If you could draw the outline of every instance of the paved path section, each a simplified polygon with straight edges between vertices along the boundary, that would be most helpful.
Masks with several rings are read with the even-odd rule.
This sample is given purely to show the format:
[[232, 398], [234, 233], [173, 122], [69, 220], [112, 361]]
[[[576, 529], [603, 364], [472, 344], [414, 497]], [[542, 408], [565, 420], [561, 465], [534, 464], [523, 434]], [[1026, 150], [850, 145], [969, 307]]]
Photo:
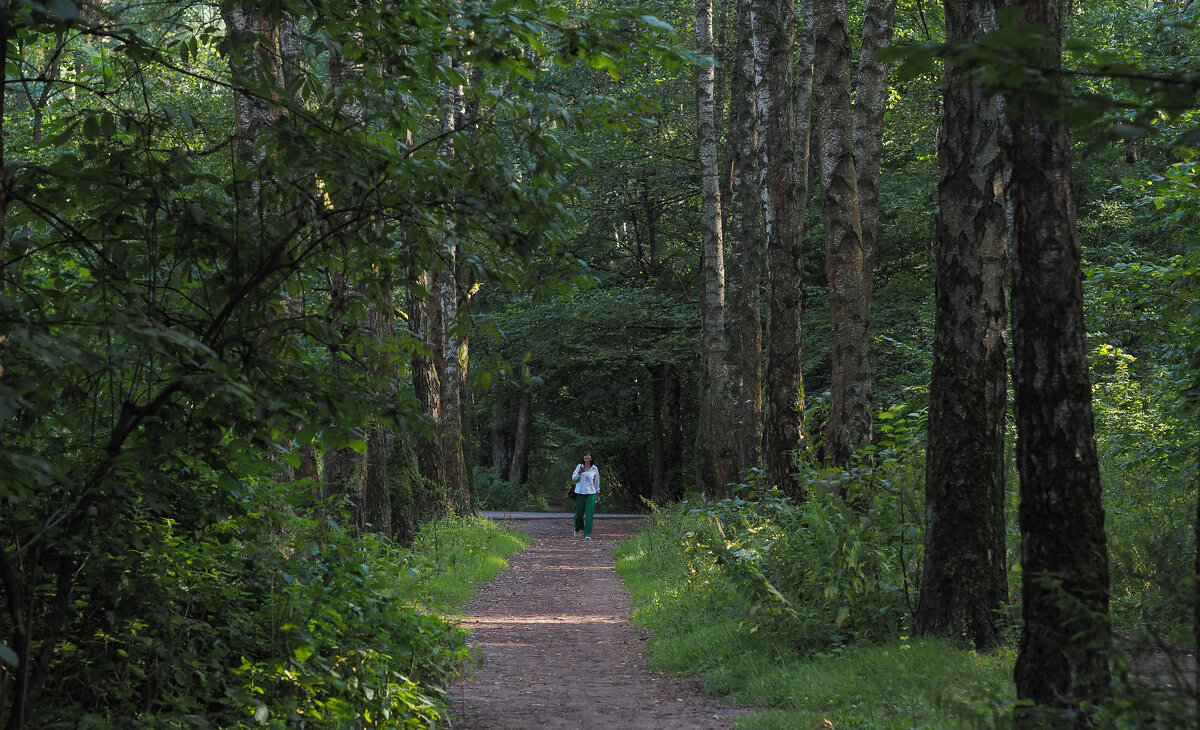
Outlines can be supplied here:
[[535, 545], [509, 559], [510, 568], [484, 587], [467, 610], [464, 623], [473, 633], [472, 646], [484, 654], [484, 666], [452, 690], [454, 727], [470, 730], [523, 730], [541, 728], [571, 728], [653, 730], [713, 730], [730, 728], [738, 711], [703, 696], [693, 681], [649, 672], [645, 666], [642, 632], [630, 622], [631, 605], [626, 590], [614, 568], [613, 545], [631, 536], [642, 524], [641, 516], [598, 516], [592, 541], [574, 539], [572, 525], [566, 513], [518, 519], [508, 515], [509, 525], [535, 538]]

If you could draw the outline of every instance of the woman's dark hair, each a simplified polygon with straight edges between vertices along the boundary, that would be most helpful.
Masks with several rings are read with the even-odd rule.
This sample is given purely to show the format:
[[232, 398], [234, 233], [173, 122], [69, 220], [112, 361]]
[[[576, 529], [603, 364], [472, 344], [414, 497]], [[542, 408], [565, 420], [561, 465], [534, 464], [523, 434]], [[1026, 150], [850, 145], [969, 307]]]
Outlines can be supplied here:
[[[583, 456], [592, 456], [591, 450], [585, 450], [582, 455], [580, 461], [583, 462]], [[593, 455], [592, 460], [592, 465], [596, 465], [597, 463]]]

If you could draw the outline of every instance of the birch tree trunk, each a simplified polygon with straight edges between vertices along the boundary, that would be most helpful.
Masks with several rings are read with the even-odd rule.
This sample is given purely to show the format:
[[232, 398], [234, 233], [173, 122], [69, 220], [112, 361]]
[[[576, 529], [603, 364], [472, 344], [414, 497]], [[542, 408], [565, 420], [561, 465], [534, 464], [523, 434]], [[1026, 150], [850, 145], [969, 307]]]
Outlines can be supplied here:
[[[1013, 167], [1012, 303], [1014, 411], [1017, 430], [1017, 467], [1020, 480], [1019, 524], [1022, 536], [1022, 631], [1014, 674], [1018, 699], [1065, 711], [1102, 702], [1109, 692], [1111, 637], [1108, 609], [1109, 572], [1082, 303], [1081, 249], [1076, 225], [1067, 127], [1042, 115], [1033, 105], [1025, 105], [1011, 118], [1012, 138], [1008, 151]], [[1024, 10], [1022, 23], [1050, 29], [1051, 45], [1044, 49], [1030, 49], [1031, 60], [1053, 75], [1059, 69], [1061, 52], [1060, 19], [1055, 0], [1016, 0], [1007, 5]], [[1092, 726], [1088, 712], [1077, 713], [1068, 722], [1076, 727]], [[1036, 725], [1034, 718], [1018, 718], [1022, 725]], [[1013, 107], [1021, 102], [1010, 96], [1005, 103]]]
[[[698, 157], [700, 162], [702, 203], [701, 222], [703, 285], [700, 384], [701, 389], [695, 450], [696, 485], [703, 493], [716, 496], [731, 478], [733, 470], [725, 451], [718, 448], [727, 438], [722, 401], [727, 389], [725, 385], [727, 348], [724, 331], [725, 276], [722, 211], [718, 165], [717, 112], [715, 105], [715, 66], [706, 64], [700, 68], [697, 84], [698, 133]], [[713, 56], [712, 0], [696, 0], [697, 49], [700, 56]]]
[[[467, 364], [467, 342], [460, 312], [461, 297], [460, 274], [462, 227], [452, 212], [446, 219], [446, 230], [441, 249], [442, 267], [439, 273], [437, 294], [443, 328], [444, 343], [440, 377], [442, 412], [439, 437], [444, 467], [445, 487], [456, 512], [463, 514], [472, 509], [472, 499], [465, 459], [464, 436], [464, 386]], [[458, 129], [462, 110], [462, 89], [446, 87], [443, 91], [444, 128], [447, 132], [443, 155], [454, 158], [453, 132]]]
[[729, 441], [735, 478], [747, 469], [761, 467], [762, 427], [762, 390], [761, 381], [762, 332], [759, 291], [762, 273], [763, 231], [761, 194], [762, 184], [758, 142], [758, 126], [755, 49], [755, 25], [762, 21], [755, 0], [739, 0], [736, 25], [738, 40], [730, 93], [731, 105], [729, 134], [734, 143], [733, 176], [727, 244], [729, 249], [725, 304], [725, 331], [728, 344], [728, 369]]
[[766, 240], [767, 294], [767, 347], [764, 378], [763, 463], [768, 484], [777, 485], [796, 500], [805, 496], [795, 477], [791, 455], [802, 436], [803, 388], [801, 365], [801, 245], [804, 233], [804, 211], [808, 192], [809, 120], [811, 111], [813, 47], [811, 1], [807, 3], [796, 74], [792, 72], [796, 20], [793, 3], [785, 0], [763, 0], [759, 33], [763, 54], [758, 110], [762, 121], [765, 180], [763, 195]]
[[[920, 597], [914, 620], [920, 633], [955, 638], [966, 635], [980, 651], [1000, 644], [999, 611], [1008, 597], [1005, 537], [1004, 421], [1007, 395], [1005, 287], [1008, 237], [1006, 190], [1007, 165], [1000, 149], [1005, 130], [1000, 98], [986, 94], [980, 83], [969, 80], [965, 72], [947, 58], [943, 86], [943, 118], [939, 143], [939, 211], [936, 227], [936, 310], [926, 466], [925, 554]], [[947, 0], [945, 7], [947, 41], [971, 43], [996, 26], [993, 0]]]
[[869, 298], [875, 261], [876, 242], [879, 219], [879, 194], [882, 157], [884, 122], [888, 98], [888, 64], [876, 58], [876, 52], [890, 44], [893, 34], [896, 0], [867, 0], [862, 30], [862, 39], [854, 104], [854, 144], [865, 273], [867, 280]]
[[872, 386], [869, 359], [869, 285], [863, 248], [853, 143], [850, 70], [851, 41], [847, 25], [848, 8], [845, 0], [815, 0], [814, 15], [815, 32], [814, 86], [819, 132], [819, 158], [823, 191], [822, 202], [832, 330], [831, 403], [826, 439], [827, 459], [834, 466], [848, 466], [854, 451], [870, 443], [872, 426]]

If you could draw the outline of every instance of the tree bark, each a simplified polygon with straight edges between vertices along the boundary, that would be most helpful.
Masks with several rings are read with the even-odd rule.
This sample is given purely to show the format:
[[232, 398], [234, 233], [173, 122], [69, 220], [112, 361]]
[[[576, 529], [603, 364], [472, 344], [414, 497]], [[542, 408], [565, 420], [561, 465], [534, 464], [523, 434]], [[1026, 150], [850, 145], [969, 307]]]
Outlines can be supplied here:
[[833, 466], [848, 467], [854, 452], [871, 442], [872, 418], [872, 384], [869, 357], [869, 282], [865, 266], [853, 144], [853, 121], [850, 100], [850, 37], [847, 25], [848, 9], [845, 0], [816, 0], [814, 10], [815, 35], [814, 90], [819, 129], [822, 202], [832, 331], [831, 402], [826, 438], [827, 458]]
[[876, 242], [879, 217], [879, 196], [883, 143], [884, 121], [888, 99], [888, 63], [876, 59], [876, 53], [890, 44], [893, 34], [896, 0], [867, 0], [862, 30], [862, 38], [854, 105], [854, 144], [865, 275], [868, 283], [868, 298], [870, 294], [876, 254]]
[[502, 386], [502, 379], [497, 377], [493, 380], [490, 388], [492, 400], [492, 410], [489, 428], [489, 438], [491, 446], [491, 460], [494, 478], [503, 481], [509, 479], [510, 455], [509, 445], [511, 440], [508, 428], [508, 411], [510, 403]]
[[[10, 170], [6, 161], [6, 134], [4, 121], [7, 104], [8, 84], [0, 85], [0, 232], [6, 232], [8, 207], [12, 198], [12, 189], [15, 170]], [[8, 234], [0, 235], [0, 297], [8, 297], [8, 287], [11, 277], [7, 260]], [[7, 49], [11, 31], [8, 14], [0, 12], [0, 48]], [[7, 50], [2, 55], [6, 64], [7, 58]], [[0, 367], [4, 361], [0, 359]], [[0, 339], [1, 345], [4, 339]]]
[[[1193, 535], [1195, 548], [1193, 590], [1193, 632], [1194, 648], [1197, 654], [1200, 655], [1200, 489], [1196, 489], [1197, 499], [1196, 516], [1193, 529]], [[1197, 469], [1193, 480], [1195, 487], [1200, 487], [1200, 441], [1197, 441]], [[1200, 673], [1198, 673], [1195, 682], [1195, 690], [1200, 697]], [[1193, 369], [1193, 373], [1199, 371], [1200, 369]]]
[[[335, 449], [326, 455], [326, 479], [330, 489], [347, 496], [351, 502], [351, 514], [358, 529], [391, 536], [393, 525], [389, 466], [396, 436], [391, 427], [374, 419], [362, 429], [362, 439], [366, 447], [361, 453], [352, 449]], [[355, 337], [366, 335], [383, 342], [394, 341], [396, 334], [391, 278], [377, 273], [369, 274], [366, 282], [349, 281], [345, 271], [330, 271], [332, 308], [343, 331]], [[396, 367], [385, 360], [369, 358], [358, 366], [372, 383], [381, 383], [378, 395], [389, 397], [394, 395], [399, 373]], [[330, 61], [330, 78], [333, 86], [346, 86], [358, 73], [355, 65], [340, 54], [334, 54]], [[352, 127], [365, 123], [365, 112], [360, 104], [350, 100], [341, 111]], [[364, 298], [363, 316], [357, 322], [347, 318], [350, 300]], [[298, 44], [294, 28], [280, 35], [293, 47]], [[291, 74], [299, 73], [292, 63]], [[354, 201], [333, 201], [344, 205]]]
[[664, 366], [664, 418], [665, 440], [665, 477], [663, 501], [668, 502], [679, 499], [682, 495], [680, 485], [683, 463], [683, 424], [680, 377], [676, 366], [669, 363]]
[[[463, 387], [466, 368], [465, 355], [465, 337], [461, 329], [456, 267], [457, 247], [451, 242], [443, 246], [442, 255], [449, 260], [440, 273], [438, 297], [445, 329], [442, 368], [440, 380], [441, 389], [442, 417], [439, 439], [444, 467], [445, 487], [456, 512], [462, 514], [471, 510], [472, 500], [465, 460], [464, 429], [465, 425]], [[448, 239], [454, 239], [457, 226], [448, 222]]]
[[[1045, 707], [1068, 709], [1103, 702], [1109, 691], [1111, 631], [1108, 615], [1109, 573], [1082, 304], [1081, 252], [1075, 217], [1068, 135], [1064, 124], [1045, 118], [1038, 109], [1010, 97], [1005, 102], [1020, 111], [1012, 120], [1012, 140], [1008, 150], [1013, 168], [1012, 310], [1017, 467], [1020, 480], [1019, 524], [1022, 536], [1022, 634], [1014, 673], [1018, 698]], [[1061, 49], [1059, 16], [1055, 0], [1026, 0], [1009, 4], [1025, 11], [1021, 22], [1049, 29], [1052, 40], [1039, 59], [1049, 73], [1057, 71]], [[1091, 726], [1090, 714], [1082, 712], [1072, 721], [1077, 728]]]
[[664, 415], [665, 397], [665, 364], [656, 364], [651, 368], [652, 384], [652, 434], [651, 461], [652, 465], [650, 498], [657, 503], [666, 492], [666, 439]]
[[263, 143], [263, 133], [279, 121], [283, 112], [276, 99], [266, 99], [259, 95], [245, 93], [242, 88], [268, 88], [275, 90], [283, 88], [283, 73], [275, 37], [275, 28], [262, 10], [235, 6], [221, 12], [233, 49], [229, 56], [232, 75], [235, 83], [234, 99], [234, 148], [236, 167], [241, 173], [236, 175], [239, 220], [260, 220], [266, 213], [263, 208], [262, 182], [255, 168], [267, 158]]
[[734, 476], [739, 476], [747, 469], [761, 467], [762, 427], [762, 387], [761, 383], [762, 331], [759, 294], [762, 274], [763, 239], [761, 166], [759, 162], [755, 45], [755, 24], [764, 22], [754, 0], [739, 0], [736, 25], [738, 40], [731, 85], [730, 135], [734, 143], [733, 179], [727, 242], [729, 249], [725, 305], [725, 332], [728, 344], [728, 426]]
[[413, 274], [413, 284], [408, 291], [409, 329], [422, 339], [428, 351], [414, 351], [411, 360], [411, 368], [414, 392], [425, 413], [433, 424], [435, 433], [414, 443], [420, 471], [426, 481], [441, 490], [446, 482], [444, 464], [439, 440], [436, 434], [442, 427], [442, 392], [438, 365], [444, 349], [444, 328], [441, 317], [441, 311], [432, 295], [436, 288], [436, 276], [432, 270], [421, 270]]
[[[717, 116], [715, 105], [715, 66], [707, 65], [700, 67], [697, 87], [698, 127], [698, 156], [700, 164], [702, 201], [701, 224], [703, 286], [700, 379], [700, 398], [695, 453], [696, 484], [698, 489], [709, 495], [718, 495], [733, 475], [727, 451], [719, 447], [727, 442], [724, 407], [727, 347], [724, 328], [725, 273], [722, 211], [718, 165]], [[697, 0], [696, 9], [697, 50], [702, 57], [713, 57], [712, 16], [713, 0]]]
[[[920, 596], [914, 622], [921, 634], [968, 638], [980, 651], [1000, 645], [999, 610], [1008, 598], [1005, 539], [1004, 419], [1007, 393], [1005, 276], [1008, 229], [1005, 195], [1007, 168], [1001, 149], [1005, 128], [999, 97], [989, 95], [948, 58], [943, 83], [943, 118], [939, 142], [940, 181], [936, 239], [935, 325], [926, 468], [925, 556]], [[948, 0], [945, 4], [947, 41], [971, 43], [996, 26], [993, 0]]]
[[392, 510], [391, 536], [402, 545], [411, 545], [419, 525], [431, 517], [437, 506], [431, 500], [431, 494], [421, 474], [411, 434], [403, 430], [394, 431], [387, 458], [388, 485]]
[[[439, 436], [444, 467], [445, 487], [456, 512], [463, 515], [473, 509], [469, 470], [466, 464], [466, 388], [468, 348], [466, 331], [463, 241], [467, 229], [452, 210], [447, 216], [445, 233], [441, 249], [442, 268], [438, 277], [438, 297], [443, 325], [444, 343], [440, 382], [442, 393], [442, 421]], [[463, 89], [459, 87], [442, 87], [443, 130], [446, 134], [441, 153], [448, 158], [455, 158], [454, 134], [461, 131], [464, 111]]]
[[811, 2], [807, 2], [796, 73], [792, 73], [796, 18], [793, 3], [781, 0], [763, 0], [761, 32], [764, 57], [759, 98], [765, 156], [764, 216], [766, 223], [767, 311], [766, 362], [764, 376], [763, 465], [768, 484], [777, 485], [796, 500], [805, 497], [794, 473], [792, 456], [801, 438], [804, 400], [801, 364], [801, 271], [805, 205], [807, 200], [810, 117], [811, 113], [813, 44]]
[[532, 420], [532, 401], [531, 392], [528, 387], [523, 387], [520, 394], [516, 420], [515, 437], [512, 454], [512, 459], [509, 471], [509, 480], [519, 484], [527, 483], [529, 474], [528, 467], [529, 440]]

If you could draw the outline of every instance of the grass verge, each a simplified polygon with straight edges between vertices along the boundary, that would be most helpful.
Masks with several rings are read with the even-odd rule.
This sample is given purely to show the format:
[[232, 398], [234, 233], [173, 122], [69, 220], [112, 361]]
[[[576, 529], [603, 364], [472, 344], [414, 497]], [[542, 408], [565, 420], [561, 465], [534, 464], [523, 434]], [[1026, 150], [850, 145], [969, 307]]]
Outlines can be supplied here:
[[490, 519], [474, 517], [453, 517], [429, 523], [421, 527], [415, 539], [409, 564], [420, 575], [418, 592], [424, 603], [451, 608], [462, 608], [473, 598], [479, 586], [489, 581], [508, 566], [507, 557], [524, 549], [534, 541], [530, 538]]
[[1012, 651], [984, 654], [962, 650], [947, 642], [903, 640], [882, 645], [857, 645], [835, 653], [813, 657], [790, 648], [785, 637], [764, 635], [746, 628], [744, 602], [718, 572], [697, 571], [686, 552], [687, 516], [672, 515], [653, 519], [641, 533], [617, 548], [617, 569], [628, 585], [635, 607], [634, 620], [650, 632], [649, 658], [652, 669], [677, 674], [699, 674], [710, 693], [727, 697], [734, 702], [764, 709], [739, 721], [737, 728], [758, 730], [804, 728], [870, 729], [986, 727], [1012, 703]]

